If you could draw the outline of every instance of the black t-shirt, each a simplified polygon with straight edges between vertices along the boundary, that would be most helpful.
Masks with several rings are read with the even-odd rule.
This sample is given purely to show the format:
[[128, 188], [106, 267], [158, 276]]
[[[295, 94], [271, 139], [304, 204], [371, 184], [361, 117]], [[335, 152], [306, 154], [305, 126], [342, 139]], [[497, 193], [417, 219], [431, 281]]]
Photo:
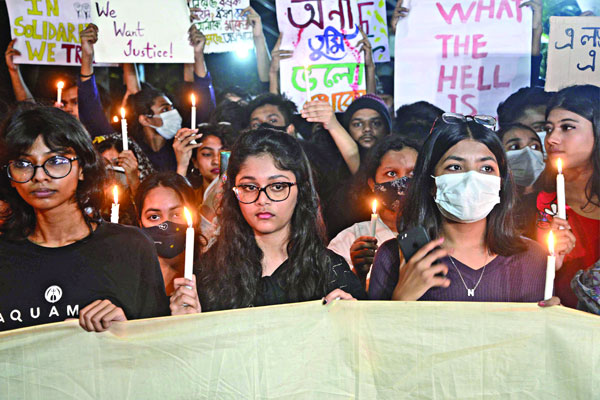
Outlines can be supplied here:
[[[350, 294], [355, 298], [361, 300], [367, 299], [367, 295], [356, 275], [350, 269], [345, 259], [330, 250], [326, 250], [327, 254], [331, 261], [328, 279], [329, 285], [323, 297], [334, 290], [338, 288]], [[287, 259], [269, 276], [262, 277], [260, 281], [260, 288], [257, 294], [253, 306], [260, 306], [290, 303], [286, 292], [283, 286], [283, 281], [286, 276], [286, 271], [289, 267], [289, 263]], [[314, 300], [321, 298], [317, 296]]]
[[29, 241], [10, 241], [0, 238], [0, 331], [62, 321], [68, 318], [78, 318], [81, 309], [98, 299], [107, 299], [123, 309], [128, 319], [146, 318], [169, 315], [169, 302], [165, 292], [163, 280], [154, 244], [137, 228], [102, 222], [88, 237], [69, 245], [57, 248], [41, 247]]

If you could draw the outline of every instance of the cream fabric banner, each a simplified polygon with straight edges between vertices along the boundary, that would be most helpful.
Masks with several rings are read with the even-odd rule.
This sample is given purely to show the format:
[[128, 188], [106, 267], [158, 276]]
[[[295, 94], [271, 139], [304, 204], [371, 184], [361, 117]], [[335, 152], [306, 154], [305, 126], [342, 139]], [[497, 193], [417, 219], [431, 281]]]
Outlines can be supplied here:
[[483, 398], [596, 399], [600, 385], [600, 317], [560, 307], [541, 309], [534, 304], [491, 303], [387, 302], [338, 302], [326, 306], [313, 302], [121, 323], [102, 334], [86, 333], [73, 321], [0, 333], [0, 399], [228, 399], [249, 398], [322, 399]]

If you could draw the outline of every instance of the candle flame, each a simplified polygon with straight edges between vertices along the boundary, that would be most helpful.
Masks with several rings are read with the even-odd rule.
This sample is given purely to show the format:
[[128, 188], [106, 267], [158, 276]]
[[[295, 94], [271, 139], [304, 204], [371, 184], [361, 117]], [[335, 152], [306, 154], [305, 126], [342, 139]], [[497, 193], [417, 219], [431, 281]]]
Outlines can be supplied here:
[[57, 88], [59, 89], [63, 89], [64, 87], [64, 83], [63, 81], [59, 81], [57, 84]]
[[118, 189], [116, 184], [113, 188], [114, 204], [118, 204]]
[[184, 207], [184, 212], [187, 223], [190, 228], [193, 226], [193, 222], [191, 214], [188, 210], [187, 207]]
[[118, 121], [118, 117], [115, 115], [113, 118], [113, 122], [117, 123]]
[[555, 242], [554, 235], [552, 231], [551, 230], [548, 236], [548, 244], [549, 254], [552, 256], [554, 256], [554, 252]]
[[122, 120], [123, 119], [125, 119], [125, 110], [122, 106], [122, 108], [120, 108], [120, 112]]
[[377, 204], [378, 206], [377, 200], [374, 200], [372, 204], [372, 214], [377, 214]]
[[195, 96], [194, 94], [191, 94], [191, 101], [192, 107], [195, 107], [196, 103]]
[[562, 161], [559, 157], [557, 163], [558, 174], [562, 174]]

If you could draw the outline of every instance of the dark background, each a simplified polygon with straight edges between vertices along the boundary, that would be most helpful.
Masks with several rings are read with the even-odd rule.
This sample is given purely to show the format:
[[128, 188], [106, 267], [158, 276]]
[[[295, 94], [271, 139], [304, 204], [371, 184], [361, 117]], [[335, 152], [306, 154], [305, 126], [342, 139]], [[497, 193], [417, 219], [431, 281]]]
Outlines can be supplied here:
[[[260, 85], [256, 68], [256, 59], [253, 51], [246, 59], [240, 59], [234, 53], [212, 54], [205, 55], [207, 66], [213, 78], [214, 88], [225, 88], [236, 84], [256, 95], [265, 89]], [[35, 97], [39, 99], [53, 99], [56, 89], [53, 83], [68, 76], [76, 77], [79, 71], [77, 67], [34, 65], [21, 65], [21, 72], [26, 83]], [[0, 0], [0, 49], [2, 53], [0, 60], [0, 113], [6, 110], [8, 104], [15, 101], [4, 57], [4, 52], [10, 40], [10, 27], [5, 0]], [[145, 64], [145, 81], [172, 94], [183, 79], [182, 64]], [[268, 48], [272, 49], [279, 34], [276, 20], [274, 0], [253, 0], [249, 3], [261, 16]], [[95, 67], [98, 84], [108, 90], [118, 100], [124, 91], [121, 75], [121, 69], [117, 67]], [[547, 41], [549, 15], [577, 15], [581, 12], [575, 0], [544, 0], [544, 35]], [[395, 6], [396, 0], [387, 0], [388, 21]], [[545, 60], [542, 64], [542, 76], [545, 76]], [[543, 50], [544, 55], [546, 50], [544, 45]]]

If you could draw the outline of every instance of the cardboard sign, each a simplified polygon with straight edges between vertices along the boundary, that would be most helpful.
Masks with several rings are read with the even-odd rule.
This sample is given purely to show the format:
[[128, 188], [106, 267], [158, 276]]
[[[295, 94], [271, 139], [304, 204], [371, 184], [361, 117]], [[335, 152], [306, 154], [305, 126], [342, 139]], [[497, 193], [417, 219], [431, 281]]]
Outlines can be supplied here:
[[550, 37], [548, 47], [547, 69], [545, 91], [557, 91], [568, 86], [580, 84], [592, 84], [600, 87], [600, 17], [550, 17]]
[[14, 58], [15, 63], [22, 64], [70, 65], [80, 65], [80, 55], [79, 32], [84, 29], [90, 21], [91, 9], [89, 1], [81, 0], [7, 0], [6, 2], [11, 28], [11, 37], [17, 39], [14, 46], [22, 55]]
[[219, 53], [239, 50], [241, 48], [252, 49], [254, 44], [253, 41], [252, 26], [248, 23], [246, 16], [242, 16], [242, 11], [249, 6], [249, 0], [193, 0], [189, 1], [191, 16], [197, 27], [206, 37], [205, 53]]
[[385, 0], [357, 0], [356, 7], [358, 18], [358, 23], [368, 37], [372, 47], [374, 63], [390, 62], [390, 53], [388, 35], [386, 4]]
[[480, 114], [495, 115], [498, 103], [520, 88], [530, 84], [531, 45], [531, 9], [519, 7], [519, 0], [478, 1], [474, 0], [421, 0], [412, 2], [409, 15], [398, 23], [395, 44], [395, 108], [421, 100], [430, 102], [446, 111], [471, 115]]
[[318, 0], [283, 0], [277, 2], [277, 14], [279, 29], [283, 35], [280, 48], [294, 51], [293, 58], [280, 61], [280, 83], [281, 91], [301, 108], [308, 98], [328, 101], [336, 111], [344, 111], [354, 99], [365, 93], [365, 80], [363, 55], [359, 50], [357, 44], [362, 38], [358, 26], [359, 22], [352, 10], [357, 4], [348, 0], [337, 3]]
[[126, 63], [194, 63], [193, 49], [188, 42], [188, 30], [190, 26], [190, 20], [189, 9], [185, 0], [145, 0], [141, 2], [126, 0], [100, 0], [91, 2], [91, 9], [92, 22], [99, 27], [99, 38], [95, 48], [95, 60], [99, 62]]

